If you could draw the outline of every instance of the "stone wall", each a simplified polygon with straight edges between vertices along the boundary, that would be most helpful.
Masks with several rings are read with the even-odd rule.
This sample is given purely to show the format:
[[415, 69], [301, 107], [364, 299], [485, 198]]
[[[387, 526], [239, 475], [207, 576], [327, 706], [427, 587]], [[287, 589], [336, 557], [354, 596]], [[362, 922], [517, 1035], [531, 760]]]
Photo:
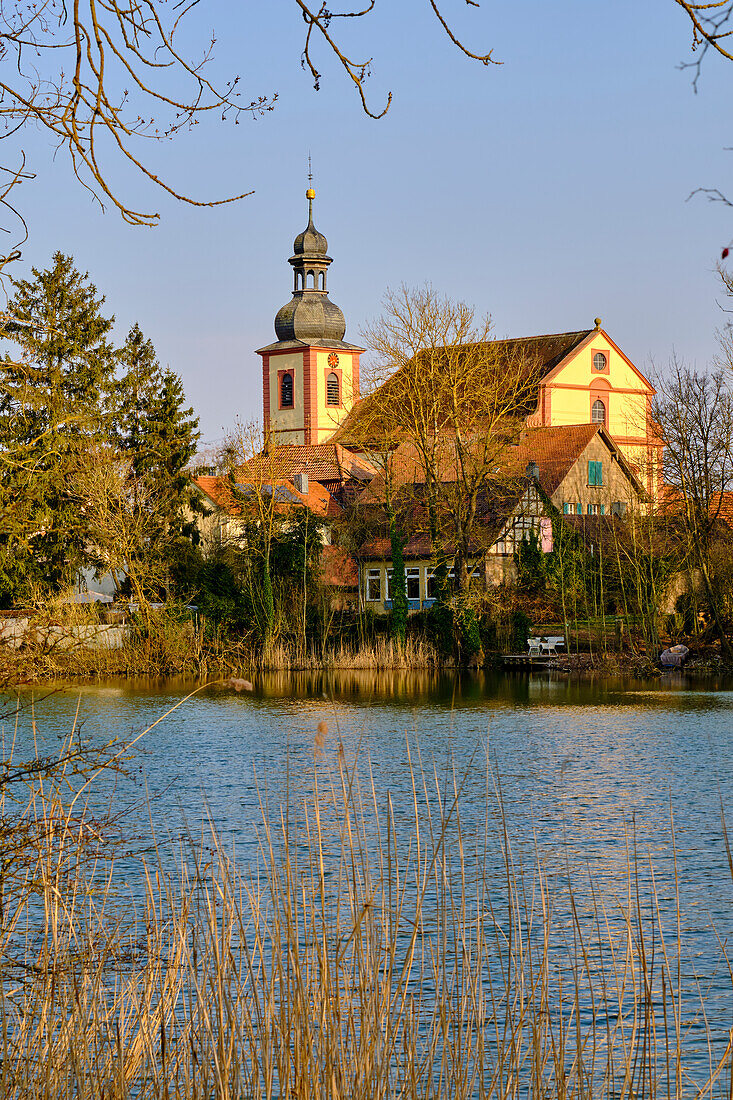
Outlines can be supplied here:
[[90, 623], [86, 624], [60, 625], [38, 622], [33, 616], [0, 615], [0, 643], [17, 650], [24, 645], [42, 648], [46, 650], [67, 650], [77, 648], [93, 650], [117, 650], [123, 648], [126, 626], [122, 624]]

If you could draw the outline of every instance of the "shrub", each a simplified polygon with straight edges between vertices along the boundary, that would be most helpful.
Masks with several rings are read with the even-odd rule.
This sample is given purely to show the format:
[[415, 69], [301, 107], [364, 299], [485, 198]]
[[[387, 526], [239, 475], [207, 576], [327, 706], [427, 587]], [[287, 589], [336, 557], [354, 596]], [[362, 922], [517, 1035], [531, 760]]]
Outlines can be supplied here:
[[427, 623], [429, 634], [443, 660], [452, 655], [454, 643], [454, 612], [450, 605], [439, 600], [429, 610], [427, 614]]
[[530, 630], [530, 621], [526, 613], [521, 609], [516, 609], [513, 613], [511, 618], [512, 638], [512, 643], [516, 650], [520, 652], [527, 649]]
[[481, 636], [479, 620], [474, 608], [466, 604], [462, 604], [457, 607], [454, 617], [457, 647], [461, 662], [466, 663], [481, 652]]

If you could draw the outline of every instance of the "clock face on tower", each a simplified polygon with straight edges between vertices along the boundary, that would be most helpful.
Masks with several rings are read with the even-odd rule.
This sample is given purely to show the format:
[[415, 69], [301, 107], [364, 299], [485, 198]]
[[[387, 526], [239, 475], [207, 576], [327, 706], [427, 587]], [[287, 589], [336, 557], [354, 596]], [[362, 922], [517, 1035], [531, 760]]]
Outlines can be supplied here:
[[339, 362], [339, 356], [335, 352], [331, 352], [328, 357], [328, 366], [333, 369], [338, 366]]

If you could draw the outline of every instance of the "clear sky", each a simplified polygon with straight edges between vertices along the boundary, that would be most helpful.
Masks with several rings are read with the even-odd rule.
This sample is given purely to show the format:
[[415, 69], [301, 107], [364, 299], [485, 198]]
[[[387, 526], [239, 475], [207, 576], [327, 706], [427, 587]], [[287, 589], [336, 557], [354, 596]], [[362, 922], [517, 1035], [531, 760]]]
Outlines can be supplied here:
[[300, 64], [304, 27], [293, 0], [205, 0], [195, 8], [188, 35], [217, 30], [215, 72], [238, 73], [248, 95], [279, 93], [276, 109], [259, 120], [201, 126], [169, 144], [149, 148], [151, 162], [174, 183], [202, 199], [252, 188], [253, 196], [216, 210], [188, 208], [130, 179], [129, 192], [162, 214], [162, 224], [154, 229], [127, 227], [113, 211], [101, 214], [39, 133], [25, 142], [40, 177], [24, 186], [23, 207], [32, 232], [17, 274], [47, 265], [55, 249], [70, 253], [106, 296], [120, 339], [135, 320], [153, 341], [161, 361], [180, 373], [207, 440], [219, 439], [235, 420], [261, 414], [261, 373], [255, 349], [274, 340], [274, 313], [290, 298], [292, 241], [307, 222], [307, 156], [313, 158], [316, 224], [330, 242], [329, 293], [347, 318], [346, 339], [358, 343], [360, 326], [377, 314], [386, 287], [430, 281], [437, 289], [492, 314], [497, 335], [526, 335], [591, 327], [595, 316], [642, 370], [664, 365], [673, 353], [703, 367], [716, 352], [715, 332], [726, 321], [714, 263], [733, 234], [733, 211], [688, 195], [698, 185], [733, 189], [733, 65], [710, 55], [696, 95], [680, 62], [690, 57], [690, 26], [674, 0], [523, 0], [509, 4], [483, 0], [478, 11], [461, 0], [444, 0], [444, 11], [474, 50], [492, 47], [503, 65], [486, 67], [466, 59], [449, 43], [424, 0], [379, 0], [372, 15], [337, 28], [356, 56], [375, 57], [368, 87], [375, 107], [391, 88], [393, 107], [380, 122], [367, 118], [334, 60], [317, 47], [323, 79], [318, 93]]

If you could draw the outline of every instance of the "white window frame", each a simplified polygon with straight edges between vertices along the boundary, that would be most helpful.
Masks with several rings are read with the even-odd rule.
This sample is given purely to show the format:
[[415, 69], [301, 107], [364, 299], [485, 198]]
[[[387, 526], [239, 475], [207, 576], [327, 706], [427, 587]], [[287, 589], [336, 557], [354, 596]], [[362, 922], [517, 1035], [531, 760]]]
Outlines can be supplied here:
[[[382, 588], [382, 572], [381, 568], [372, 568], [367, 569], [366, 573], [365, 596], [366, 601], [371, 603], [380, 602], [382, 598], [381, 594]], [[378, 589], [378, 595], [372, 596], [372, 584], [376, 581]]]

